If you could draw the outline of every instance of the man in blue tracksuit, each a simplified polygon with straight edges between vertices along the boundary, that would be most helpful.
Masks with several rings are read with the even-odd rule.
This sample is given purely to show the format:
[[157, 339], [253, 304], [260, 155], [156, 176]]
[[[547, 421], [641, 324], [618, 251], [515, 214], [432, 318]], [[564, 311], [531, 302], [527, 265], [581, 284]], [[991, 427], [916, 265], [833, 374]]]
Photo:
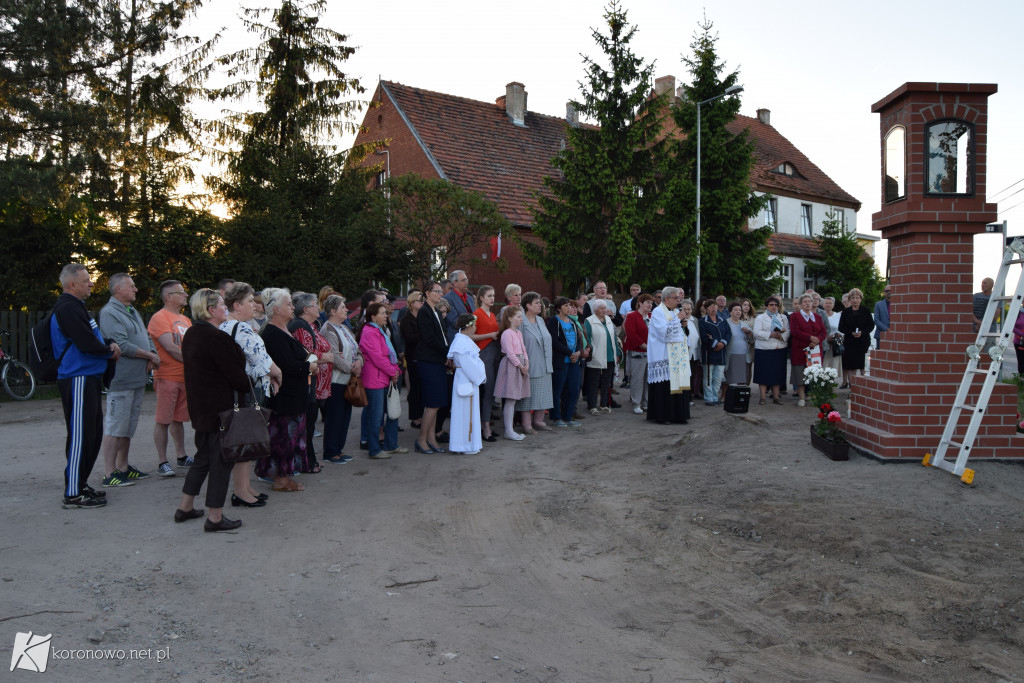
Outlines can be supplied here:
[[121, 350], [115, 342], [103, 339], [96, 323], [89, 314], [84, 302], [94, 286], [84, 265], [72, 263], [64, 267], [60, 276], [63, 293], [56, 302], [51, 320], [51, 338], [54, 355], [62, 358], [57, 379], [67, 428], [64, 509], [103, 507], [106, 503], [105, 494], [94, 491], [87, 483], [100, 449], [103, 434], [102, 383], [108, 360], [118, 360]]

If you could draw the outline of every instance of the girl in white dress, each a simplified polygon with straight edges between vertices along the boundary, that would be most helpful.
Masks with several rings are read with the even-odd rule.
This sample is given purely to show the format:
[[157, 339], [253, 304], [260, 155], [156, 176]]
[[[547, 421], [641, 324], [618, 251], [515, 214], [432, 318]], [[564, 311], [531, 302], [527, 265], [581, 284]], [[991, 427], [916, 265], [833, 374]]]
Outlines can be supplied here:
[[466, 454], [477, 454], [482, 447], [479, 388], [486, 380], [486, 368], [480, 357], [480, 349], [470, 336], [476, 333], [476, 317], [471, 314], [463, 314], [456, 320], [459, 331], [452, 343], [447, 355], [455, 364], [455, 369], [449, 433], [449, 451]]

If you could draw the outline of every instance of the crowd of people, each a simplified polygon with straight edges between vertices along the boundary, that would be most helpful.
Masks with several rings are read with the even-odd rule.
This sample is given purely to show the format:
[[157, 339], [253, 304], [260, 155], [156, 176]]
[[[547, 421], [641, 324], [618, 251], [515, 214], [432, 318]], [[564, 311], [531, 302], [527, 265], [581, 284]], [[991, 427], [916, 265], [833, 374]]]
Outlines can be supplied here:
[[[511, 283], [499, 308], [494, 288], [484, 284], [473, 293], [464, 270], [409, 293], [400, 312], [386, 290], [369, 289], [352, 315], [344, 297], [327, 286], [316, 294], [272, 287], [257, 292], [250, 284], [227, 280], [189, 295], [179, 280], [166, 280], [159, 288], [162, 307], [145, 327], [133, 304], [137, 291], [128, 273], [110, 277], [110, 299], [95, 322], [84, 305], [93, 285], [86, 267], [71, 263], [60, 273], [63, 290], [50, 325], [54, 350], [63, 350], [58, 378], [68, 431], [64, 508], [92, 508], [106, 505], [106, 493], [91, 488], [87, 481], [101, 446], [104, 450], [103, 488], [129, 486], [150, 475], [127, 462], [149, 372], [153, 373], [156, 402], [155, 443], [159, 476], [177, 476], [166, 454], [173, 440], [179, 467], [188, 467], [175, 522], [206, 517], [206, 531], [236, 530], [242, 523], [222, 515], [230, 485], [232, 507], [264, 507], [270, 497], [254, 488], [253, 475], [281, 494], [305, 490], [295, 475], [319, 473], [325, 464], [345, 464], [354, 458], [345, 452], [354, 408], [361, 407], [358, 447], [375, 461], [410, 452], [399, 444], [403, 411], [415, 436], [410, 446], [420, 454], [476, 454], [500, 436], [517, 443], [545, 431], [570, 429], [622, 407], [615, 398], [627, 392], [632, 412], [660, 425], [687, 424], [695, 401], [720, 406], [730, 385], [760, 385], [760, 404], [781, 403], [789, 383], [804, 406], [803, 368], [816, 361], [842, 369], [845, 380], [863, 370], [876, 318], [861, 306], [864, 294], [853, 288], [840, 305], [810, 290], [793, 301], [793, 311], [787, 315], [781, 295], [767, 298], [760, 313], [748, 298], [729, 302], [724, 295], [693, 303], [678, 286], [645, 293], [637, 284], [617, 308], [605, 282], [595, 282], [592, 292], [550, 301]], [[270, 455], [252, 463], [227, 464], [220, 454], [221, 414], [239, 401], [240, 394], [269, 409]], [[190, 421], [196, 434], [194, 456], [186, 456], [183, 424]], [[318, 420], [322, 418], [322, 462], [318, 460], [314, 442]], [[205, 481], [207, 513], [193, 505]], [[102, 386], [107, 385], [105, 417], [102, 408]]]

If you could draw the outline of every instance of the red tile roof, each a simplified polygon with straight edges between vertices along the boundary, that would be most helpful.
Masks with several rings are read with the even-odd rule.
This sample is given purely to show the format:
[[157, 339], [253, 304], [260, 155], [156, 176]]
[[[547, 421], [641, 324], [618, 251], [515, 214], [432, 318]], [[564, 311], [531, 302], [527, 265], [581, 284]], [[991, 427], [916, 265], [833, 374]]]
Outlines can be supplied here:
[[[735, 135], [746, 128], [755, 145], [755, 155], [756, 163], [750, 177], [759, 190], [782, 195], [797, 195], [801, 197], [812, 198], [859, 210], [861, 203], [854, 197], [840, 187], [826, 174], [806, 157], [801, 151], [771, 125], [762, 123], [759, 119], [740, 115], [726, 127]], [[771, 171], [785, 161], [794, 166], [799, 175], [789, 176]]]
[[386, 91], [405, 116], [440, 167], [445, 177], [464, 188], [484, 193], [514, 225], [533, 225], [530, 207], [535, 205], [533, 193], [543, 188], [543, 178], [556, 172], [550, 162], [560, 149], [565, 138], [566, 120], [527, 111], [524, 127], [513, 125], [503, 106], [416, 88], [389, 81], [383, 81]]
[[821, 257], [819, 249], [814, 239], [797, 235], [782, 233], [776, 233], [768, 237], [768, 246], [772, 255], [784, 255], [804, 258], [817, 259]]

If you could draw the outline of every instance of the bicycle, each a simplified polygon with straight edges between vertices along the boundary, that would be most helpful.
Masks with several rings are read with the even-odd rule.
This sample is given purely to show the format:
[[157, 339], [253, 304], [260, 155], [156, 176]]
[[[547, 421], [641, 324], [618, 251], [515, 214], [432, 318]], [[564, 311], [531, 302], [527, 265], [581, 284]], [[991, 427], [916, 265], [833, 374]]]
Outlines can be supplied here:
[[[16, 400], [28, 400], [34, 395], [37, 384], [35, 376], [27, 365], [9, 355], [0, 346], [0, 381], [8, 394]], [[0, 336], [9, 338], [10, 334], [4, 330]]]

